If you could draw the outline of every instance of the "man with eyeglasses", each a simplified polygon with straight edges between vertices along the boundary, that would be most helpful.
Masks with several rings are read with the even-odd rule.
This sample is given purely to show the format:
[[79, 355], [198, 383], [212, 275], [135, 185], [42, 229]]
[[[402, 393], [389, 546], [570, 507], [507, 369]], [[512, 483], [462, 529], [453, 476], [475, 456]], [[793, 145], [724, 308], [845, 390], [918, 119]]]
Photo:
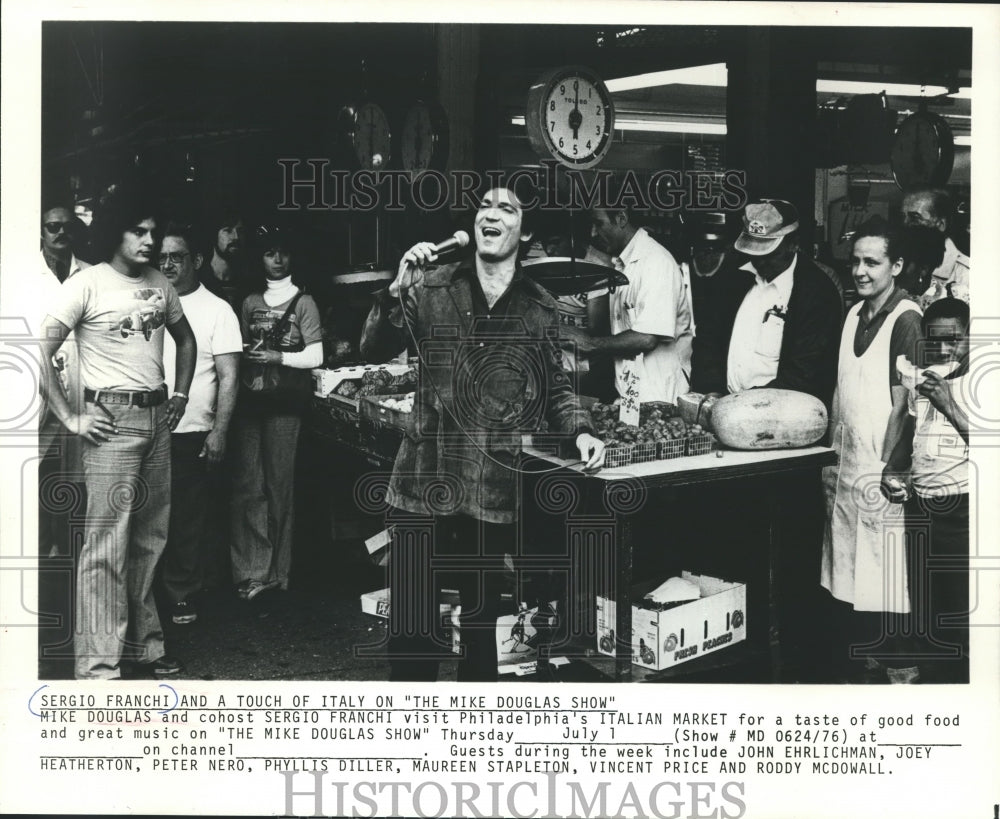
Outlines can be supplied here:
[[[170, 223], [166, 228], [159, 255], [159, 268], [176, 290], [197, 342], [197, 358], [186, 411], [171, 436], [171, 512], [168, 537], [161, 568], [161, 580], [173, 623], [181, 625], [192, 623], [197, 619], [195, 596], [204, 585], [206, 556], [203, 552], [209, 499], [213, 495], [209, 471], [217, 469], [225, 457], [227, 435], [236, 400], [242, 339], [238, 319], [224, 300], [214, 295], [196, 277], [204, 256], [197, 249], [194, 231], [189, 225]], [[173, 387], [173, 365], [177, 350], [170, 336], [164, 338], [164, 359], [168, 389]]]
[[[43, 209], [41, 224], [41, 262], [34, 286], [26, 286], [21, 291], [24, 295], [22, 312], [33, 334], [38, 334], [47, 310], [59, 296], [62, 283], [90, 265], [76, 257], [73, 251], [74, 230], [77, 223], [71, 208], [62, 204], [52, 204]], [[39, 520], [39, 553], [52, 558], [69, 551], [66, 515], [49, 511], [54, 505], [45, 501], [45, 493], [62, 491], [68, 482], [79, 485], [82, 474], [81, 454], [78, 442], [62, 434], [62, 428], [55, 416], [46, 411], [43, 415], [39, 427], [39, 449], [42, 459], [39, 464], [39, 485], [42, 492]], [[55, 355], [67, 398], [78, 413], [82, 407], [75, 339], [71, 335]]]
[[80, 270], [91, 265], [78, 259], [74, 256], [73, 242], [77, 221], [71, 209], [62, 205], [55, 205], [45, 210], [42, 215], [41, 249], [43, 259], [47, 269], [55, 276], [60, 284]]
[[[83, 441], [83, 462], [87, 494], [86, 522], [77, 571], [75, 640], [75, 675], [77, 679], [118, 679], [126, 662], [138, 665], [140, 673], [162, 676], [180, 673], [182, 664], [165, 653], [163, 632], [153, 594], [155, 569], [166, 543], [170, 509], [170, 434], [185, 413], [195, 364], [196, 342], [172, 284], [154, 267], [157, 225], [152, 205], [121, 191], [105, 204], [94, 223], [98, 251], [106, 261], [67, 279], [43, 323], [41, 334], [42, 390], [51, 410], [64, 426]], [[85, 402], [83, 412], [75, 412], [61, 392], [51, 358], [71, 330], [76, 332]], [[163, 358], [165, 328], [177, 344], [175, 391], [168, 399]]]

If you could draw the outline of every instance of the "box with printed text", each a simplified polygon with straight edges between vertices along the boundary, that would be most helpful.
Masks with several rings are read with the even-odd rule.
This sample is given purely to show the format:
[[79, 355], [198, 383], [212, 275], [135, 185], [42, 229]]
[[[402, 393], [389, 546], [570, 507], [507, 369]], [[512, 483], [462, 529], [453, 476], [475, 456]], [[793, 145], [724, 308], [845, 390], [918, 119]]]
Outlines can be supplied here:
[[[643, 597], [651, 588], [647, 583], [633, 588], [631, 630], [632, 663], [654, 670], [662, 670], [746, 640], [746, 584], [732, 582], [704, 575], [682, 572], [681, 577], [697, 586], [701, 594], [699, 598], [687, 602], [663, 605], [653, 603]], [[600, 653], [615, 656], [615, 636], [616, 604], [614, 600], [597, 596], [597, 648]]]

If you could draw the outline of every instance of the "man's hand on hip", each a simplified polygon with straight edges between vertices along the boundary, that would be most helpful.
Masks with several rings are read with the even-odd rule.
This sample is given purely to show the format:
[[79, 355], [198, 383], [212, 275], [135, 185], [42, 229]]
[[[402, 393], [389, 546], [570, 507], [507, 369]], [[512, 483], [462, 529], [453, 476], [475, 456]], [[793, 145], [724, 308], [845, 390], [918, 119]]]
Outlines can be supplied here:
[[78, 415], [71, 415], [67, 422], [67, 429], [95, 446], [100, 446], [102, 442], [106, 442], [118, 434], [117, 425], [113, 418], [107, 419], [86, 413]]

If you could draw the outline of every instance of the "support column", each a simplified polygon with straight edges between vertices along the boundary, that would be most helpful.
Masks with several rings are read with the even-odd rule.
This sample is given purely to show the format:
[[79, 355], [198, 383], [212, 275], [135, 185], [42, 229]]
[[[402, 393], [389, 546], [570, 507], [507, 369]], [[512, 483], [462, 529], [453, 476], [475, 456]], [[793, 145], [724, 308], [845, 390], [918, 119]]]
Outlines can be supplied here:
[[439, 24], [436, 29], [438, 94], [449, 120], [450, 143], [446, 169], [475, 169], [476, 97], [480, 52], [480, 30], [478, 25], [458, 24]]
[[811, 223], [814, 209], [815, 183], [816, 57], [809, 43], [810, 33], [802, 29], [781, 27], [756, 27], [748, 30], [742, 43], [734, 49], [727, 63], [729, 78], [727, 101], [727, 163], [730, 168], [746, 170], [749, 196], [787, 199], [796, 205], [804, 222]]

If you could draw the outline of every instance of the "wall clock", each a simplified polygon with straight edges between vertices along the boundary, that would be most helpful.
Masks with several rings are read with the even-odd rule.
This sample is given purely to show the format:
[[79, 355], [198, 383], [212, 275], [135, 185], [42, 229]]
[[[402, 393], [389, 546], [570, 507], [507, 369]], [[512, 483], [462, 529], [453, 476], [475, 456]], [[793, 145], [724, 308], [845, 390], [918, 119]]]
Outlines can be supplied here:
[[534, 150], [540, 155], [548, 154], [566, 166], [576, 168], [589, 168], [598, 164], [610, 148], [614, 132], [614, 105], [606, 86], [595, 72], [580, 66], [567, 66], [547, 72], [529, 89], [526, 116], [526, 123], [529, 139]]
[[891, 150], [890, 159], [893, 176], [898, 187], [905, 189], [923, 185], [944, 185], [951, 174], [954, 158], [954, 139], [950, 128], [944, 118], [923, 108], [905, 119], [898, 127]]
[[348, 109], [349, 128], [351, 129], [351, 142], [360, 167], [367, 170], [379, 170], [387, 167], [391, 156], [391, 134], [387, 116], [381, 107], [373, 102], [367, 102], [354, 109]]
[[441, 169], [444, 165], [448, 150], [448, 126], [446, 114], [440, 105], [420, 101], [413, 105], [406, 114], [400, 138], [400, 155], [404, 169], [417, 173], [431, 169]]

